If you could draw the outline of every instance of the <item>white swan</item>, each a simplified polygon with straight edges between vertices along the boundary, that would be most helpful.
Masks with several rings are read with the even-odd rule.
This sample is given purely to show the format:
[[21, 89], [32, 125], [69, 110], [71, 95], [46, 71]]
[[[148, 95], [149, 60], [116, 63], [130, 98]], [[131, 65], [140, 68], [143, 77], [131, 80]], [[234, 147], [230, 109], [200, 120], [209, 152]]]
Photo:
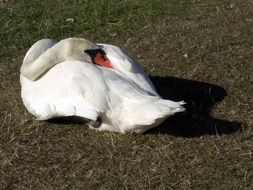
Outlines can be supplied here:
[[138, 63], [128, 56], [119, 48], [115, 46], [104, 44], [96, 44], [84, 39], [76, 38], [69, 38], [59, 42], [49, 39], [44, 39], [37, 42], [30, 48], [25, 57], [22, 65], [20, 78], [22, 87], [21, 94], [24, 103], [29, 112], [33, 114], [38, 120], [46, 120], [51, 118], [67, 116], [77, 116], [86, 120], [91, 128], [101, 131], [103, 130], [114, 131], [123, 133], [132, 132], [141, 133], [153, 127], [158, 125], [169, 116], [177, 112], [185, 111], [182, 106], [185, 102], [176, 102], [162, 99], [157, 93], [154, 87]]

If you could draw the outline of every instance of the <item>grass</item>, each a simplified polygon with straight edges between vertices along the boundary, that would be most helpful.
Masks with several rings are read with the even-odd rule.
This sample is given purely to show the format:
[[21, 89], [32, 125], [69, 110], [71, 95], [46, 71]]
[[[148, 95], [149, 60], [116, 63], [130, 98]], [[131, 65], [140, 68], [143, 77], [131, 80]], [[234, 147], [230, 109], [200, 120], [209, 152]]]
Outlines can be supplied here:
[[[0, 5], [0, 87], [1, 91], [0, 98], [0, 189], [253, 189], [253, 129], [253, 106], [252, 95], [253, 89], [252, 45], [253, 3], [249, 0], [201, 0], [177, 1], [147, 0], [143, 1], [133, 0], [57, 1], [15, 1], [1, 0]], [[24, 54], [33, 43], [39, 39], [47, 37], [61, 39], [71, 36], [84, 37], [97, 42], [115, 44], [126, 50], [141, 63], [162, 96], [169, 99], [187, 101], [187, 112], [168, 119], [161, 126], [142, 135], [129, 134], [125, 135], [105, 132], [101, 133], [89, 130], [86, 126], [68, 123], [46, 122], [37, 122], [24, 108], [20, 96], [19, 71]], [[72, 18], [73, 22], [66, 19]]]

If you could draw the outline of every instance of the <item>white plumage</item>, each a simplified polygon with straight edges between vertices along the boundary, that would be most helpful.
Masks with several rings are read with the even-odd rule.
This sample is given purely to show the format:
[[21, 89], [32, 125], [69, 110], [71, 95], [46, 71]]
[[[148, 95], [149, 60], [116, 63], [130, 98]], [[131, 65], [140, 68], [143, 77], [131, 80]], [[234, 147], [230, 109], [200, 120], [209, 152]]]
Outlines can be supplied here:
[[[127, 55], [119, 48], [115, 46], [104, 44], [99, 44], [95, 47], [103, 50], [114, 68], [109, 68], [97, 65], [88, 60], [83, 59], [82, 55], [85, 49], [80, 50], [80, 60], [77, 55], [76, 60], [66, 58], [62, 59], [61, 54], [66, 54], [66, 51], [72, 51], [67, 47], [70, 41], [75, 40], [75, 43], [84, 43], [83, 39], [71, 38], [59, 42], [49, 39], [44, 39], [37, 42], [32, 46], [25, 56], [22, 67], [20, 78], [22, 88], [21, 93], [24, 104], [30, 113], [34, 115], [39, 120], [46, 120], [52, 118], [67, 116], [77, 116], [92, 121], [102, 120], [98, 127], [89, 123], [91, 128], [101, 131], [106, 130], [124, 133], [131, 132], [141, 133], [160, 124], [165, 119], [169, 116], [185, 110], [182, 106], [185, 102], [175, 102], [163, 99], [159, 96], [151, 82], [139, 64]], [[29, 79], [25, 72], [27, 65], [38, 64], [49, 64], [47, 59], [43, 60], [41, 56], [46, 53], [53, 57], [51, 67], [45, 72], [41, 74], [35, 79]], [[59, 51], [52, 50], [52, 47], [60, 43], [58, 46]]]

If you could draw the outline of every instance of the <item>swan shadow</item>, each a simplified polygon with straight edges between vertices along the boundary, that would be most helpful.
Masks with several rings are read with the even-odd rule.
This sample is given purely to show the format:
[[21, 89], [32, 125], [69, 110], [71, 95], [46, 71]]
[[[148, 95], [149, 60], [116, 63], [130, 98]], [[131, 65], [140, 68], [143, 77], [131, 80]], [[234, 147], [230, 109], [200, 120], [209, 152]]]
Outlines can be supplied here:
[[75, 124], [79, 125], [83, 125], [87, 124], [90, 120], [87, 119], [82, 117], [74, 116], [65, 116], [63, 117], [59, 117], [50, 119], [45, 121], [45, 122], [50, 123], [64, 125]]
[[179, 113], [166, 119], [161, 125], [146, 132], [147, 133], [155, 133], [169, 134], [174, 136], [189, 137], [199, 137], [205, 135], [214, 135], [229, 134], [237, 132], [242, 130], [242, 126], [239, 122], [233, 121], [229, 121], [215, 118], [211, 116], [211, 112], [216, 103], [221, 101], [228, 95], [225, 89], [217, 85], [196, 81], [183, 79], [172, 77], [166, 77], [152, 76], [150, 78], [156, 88], [158, 92], [163, 98], [168, 99], [175, 101], [179, 101], [184, 100], [187, 104], [185, 105], [186, 111], [183, 113]]
[[[163, 98], [175, 101], [179, 101], [183, 100], [188, 104], [184, 105], [186, 111], [182, 113], [179, 113], [166, 119], [160, 126], [151, 129], [144, 133], [149, 134], [155, 134], [159, 133], [164, 134], [168, 134], [179, 137], [199, 137], [205, 135], [214, 135], [229, 134], [237, 132], [242, 130], [242, 126], [239, 122], [233, 121], [229, 121], [215, 118], [211, 116], [211, 112], [216, 103], [222, 101], [227, 95], [226, 90], [220, 86], [208, 83], [190, 80], [183, 79], [172, 77], [168, 77], [152, 76], [150, 78], [156, 88], [158, 92]], [[85, 124], [89, 121], [80, 117], [72, 116], [64, 117], [47, 120], [47, 122], [51, 123], [67, 125], [72, 124]]]

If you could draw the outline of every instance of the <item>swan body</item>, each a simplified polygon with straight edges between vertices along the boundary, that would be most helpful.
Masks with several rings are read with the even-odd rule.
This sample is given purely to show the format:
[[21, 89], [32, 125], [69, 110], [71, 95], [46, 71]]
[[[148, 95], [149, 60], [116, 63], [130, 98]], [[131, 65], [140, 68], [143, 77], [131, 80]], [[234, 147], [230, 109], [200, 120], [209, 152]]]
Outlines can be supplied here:
[[[150, 80], [144, 72], [140, 65], [126, 54], [118, 47], [106, 44], [96, 44], [83, 39], [75, 38], [69, 38], [59, 42], [49, 39], [44, 39], [37, 42], [32, 46], [25, 56], [21, 70], [20, 79], [22, 88], [21, 93], [22, 99], [27, 110], [35, 116], [39, 120], [45, 120], [53, 118], [68, 116], [77, 116], [82, 118], [86, 121], [92, 121], [88, 123], [90, 128], [101, 131], [112, 131], [124, 133], [132, 132], [141, 133], [160, 124], [164, 120], [171, 115], [184, 110], [183, 106], [184, 102], [175, 102], [163, 99], [159, 96]], [[99, 49], [104, 51], [112, 66], [112, 69], [94, 64], [89, 56], [83, 56], [85, 49]], [[97, 125], [93, 125], [95, 121], [100, 123]]]

